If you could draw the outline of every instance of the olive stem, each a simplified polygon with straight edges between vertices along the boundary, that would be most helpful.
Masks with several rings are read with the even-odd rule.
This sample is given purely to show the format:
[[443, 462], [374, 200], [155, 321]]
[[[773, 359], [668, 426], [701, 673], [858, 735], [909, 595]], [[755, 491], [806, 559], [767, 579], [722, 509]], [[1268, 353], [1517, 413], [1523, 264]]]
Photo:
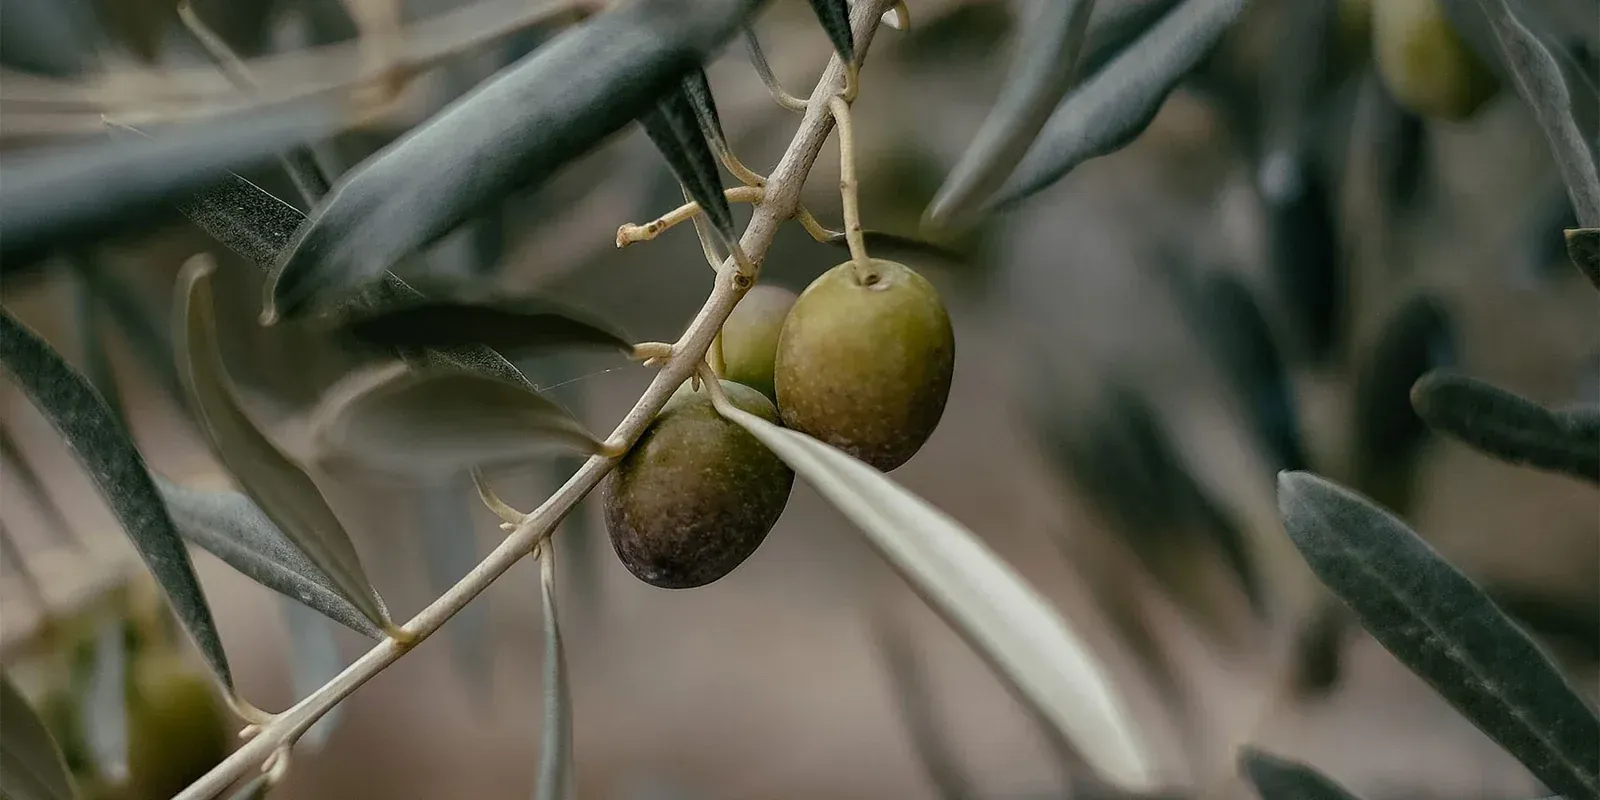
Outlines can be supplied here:
[[[299, 701], [178, 795], [173, 800], [206, 800], [216, 796], [277, 748], [291, 746], [328, 711], [437, 630], [551, 534], [559, 524], [618, 464], [620, 456], [600, 454], [589, 457], [565, 484], [519, 522], [514, 530], [476, 567], [402, 626], [412, 642], [385, 639], [372, 647], [328, 683]], [[815, 88], [793, 139], [768, 180], [763, 202], [758, 205], [741, 239], [742, 249], [753, 256], [752, 265], [759, 266], [782, 224], [794, 215], [802, 187], [834, 124], [827, 104], [842, 88], [845, 69], [835, 54]], [[675, 344], [672, 355], [607, 441], [632, 445], [660, 411], [672, 393], [702, 364], [710, 343], [755, 278], [725, 265], [705, 303]], [[866, 51], [891, 0], [863, 0], [851, 9], [858, 51]]]
[[774, 100], [778, 105], [790, 111], [803, 112], [807, 111], [807, 102], [788, 93], [777, 79], [752, 26], [746, 24], [744, 29], [747, 46], [752, 64]]
[[[637, 242], [653, 240], [668, 229], [698, 216], [702, 210], [698, 203], [691, 201], [644, 225], [628, 223], [619, 227], [616, 239], [617, 248], [621, 248]], [[724, 194], [730, 202], [739, 202], [760, 203], [765, 191], [763, 187], [743, 186], [726, 189]]]
[[849, 105], [842, 97], [836, 96], [829, 99], [829, 109], [837, 124], [840, 154], [840, 189], [846, 237], [852, 261], [855, 279], [859, 285], [868, 286], [878, 283], [879, 276], [867, 253], [858, 207], [858, 184], [855, 166], [853, 132]]

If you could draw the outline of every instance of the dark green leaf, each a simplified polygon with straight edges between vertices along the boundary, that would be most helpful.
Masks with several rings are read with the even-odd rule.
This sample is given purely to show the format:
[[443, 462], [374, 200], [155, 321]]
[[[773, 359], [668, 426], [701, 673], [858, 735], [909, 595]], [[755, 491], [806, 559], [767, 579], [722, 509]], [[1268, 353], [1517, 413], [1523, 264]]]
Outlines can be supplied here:
[[7, 676], [0, 676], [0, 718], [5, 721], [0, 727], [0, 795], [9, 800], [70, 800], [74, 797], [64, 760], [59, 749], [39, 717]]
[[854, 59], [853, 38], [849, 16], [849, 5], [847, 0], [809, 0], [812, 8], [840, 58], [847, 63]]
[[1518, 759], [1549, 788], [1570, 797], [1594, 797], [1600, 794], [1600, 722], [1538, 648], [1483, 592], [1398, 519], [1351, 492], [1308, 473], [1283, 473], [1279, 476], [1279, 506], [1288, 534], [1318, 577], [1351, 608], [1371, 635], [1490, 737]]
[[1083, 161], [1115, 151], [1143, 132], [1175, 85], [1203, 59], [1231, 25], [1245, 5], [1244, 0], [1185, 0], [1098, 72], [1084, 80], [1058, 106], [1011, 177], [992, 200], [995, 207], [1008, 206], [1051, 185]]
[[1428, 371], [1453, 364], [1455, 344], [1449, 312], [1440, 301], [1425, 293], [1414, 294], [1390, 314], [1358, 369], [1351, 429], [1353, 456], [1353, 487], [1399, 513], [1408, 513], [1421, 450], [1429, 438], [1429, 430], [1410, 403], [1411, 389]]
[[583, 346], [631, 350], [628, 340], [611, 325], [577, 309], [539, 298], [519, 298], [466, 300], [420, 298], [405, 300], [353, 311], [341, 323], [352, 337], [367, 344], [394, 349], [487, 347], [518, 355]]
[[1412, 388], [1411, 401], [1417, 412], [1429, 426], [1491, 456], [1515, 464], [1521, 464], [1562, 473], [1600, 484], [1600, 407], [1589, 406], [1563, 410], [1550, 410], [1508, 391], [1469, 377], [1435, 372], [1426, 376]]
[[686, 90], [682, 88], [667, 94], [658, 101], [654, 109], [639, 118], [640, 123], [648, 136], [665, 158], [675, 176], [699, 205], [725, 243], [733, 241], [736, 234], [731, 208], [724, 193], [717, 160], [702, 130], [703, 126]]
[[215, 265], [204, 254], [188, 261], [181, 273], [175, 306], [177, 355], [193, 413], [199, 419], [214, 452], [240, 484], [245, 494], [272, 520], [329, 579], [343, 597], [380, 628], [389, 623], [387, 613], [362, 568], [353, 544], [312, 479], [256, 428], [241, 407], [220, 354], [210, 284]]
[[9, 153], [0, 170], [0, 257], [12, 265], [65, 245], [74, 245], [157, 216], [164, 204], [225, 176], [228, 170], [269, 160], [286, 144], [327, 135], [342, 123], [341, 114], [326, 101], [315, 104], [257, 110], [179, 126], [170, 133], [151, 138], [121, 138], [73, 146]]
[[1262, 800], [1356, 800], [1354, 796], [1332, 781], [1304, 764], [1280, 758], [1252, 748], [1241, 748], [1239, 756], [1240, 771], [1250, 780]]
[[71, 452], [84, 467], [128, 535], [218, 680], [231, 691], [231, 673], [211, 614], [194, 572], [189, 556], [141, 456], [119, 420], [83, 376], [76, 372], [60, 355], [8, 313], [0, 312], [0, 362], [62, 437]]
[[156, 482], [180, 532], [187, 540], [204, 549], [247, 577], [266, 587], [297, 601], [370, 638], [380, 639], [383, 633], [348, 601], [343, 598], [334, 584], [248, 497], [234, 491], [211, 491], [186, 488], [157, 475]]
[[1080, 67], [1080, 74], [1094, 74], [1112, 59], [1125, 50], [1181, 0], [1119, 0], [1114, 2], [1099, 2], [1090, 18], [1086, 48]]
[[1573, 262], [1596, 289], [1600, 289], [1600, 228], [1581, 228], [1566, 231], [1567, 252]]
[[1545, 134], [1581, 224], [1586, 227], [1600, 227], [1600, 179], [1591, 142], [1586, 138], [1574, 116], [1572, 96], [1558, 60], [1516, 15], [1505, 0], [1478, 0], [1493, 29], [1499, 50], [1508, 66], [1518, 93], [1531, 109]]
[[977, 205], [985, 201], [1002, 184], [1027, 151], [1060, 101], [1076, 80], [1094, 0], [1057, 0], [1038, 4], [1037, 14], [1023, 29], [1018, 55], [1006, 82], [982, 127], [933, 198], [927, 211], [929, 221], [942, 226], [965, 216]]
[[627, 4], [561, 34], [537, 52], [498, 74], [342, 178], [282, 260], [274, 276], [271, 311], [286, 317], [301, 313], [316, 296], [378, 275], [519, 188], [538, 185], [563, 164], [579, 156], [653, 107], [657, 99], [681, 86], [682, 75], [713, 52], [759, 4], [760, 0], [676, 0]]
[[[307, 697], [336, 677], [344, 667], [332, 629], [325, 618], [316, 614], [307, 606], [285, 597], [280, 602], [290, 639], [290, 662], [292, 679], [297, 699]], [[336, 727], [343, 705], [335, 705], [304, 733], [299, 746], [313, 751], [321, 748]]]
[[6, 20], [0, 27], [0, 63], [12, 69], [60, 78], [66, 78], [80, 73], [95, 60], [94, 18], [85, 5], [69, 0], [2, 0], [0, 4], [0, 17]]
[[688, 71], [683, 82], [683, 90], [695, 112], [695, 116], [704, 137], [718, 151], [727, 150], [726, 137], [720, 121], [708, 77], [702, 67]]
[[319, 459], [332, 460], [347, 456], [378, 470], [427, 476], [449, 474], [481, 466], [503, 465], [554, 452], [578, 452], [588, 456], [600, 451], [601, 443], [561, 406], [517, 384], [456, 371], [415, 371], [397, 363], [355, 372], [331, 389], [320, 403], [312, 427]]
[[1251, 289], [1229, 272], [1217, 271], [1203, 278], [1198, 298], [1206, 315], [1197, 328], [1212, 338], [1218, 360], [1248, 408], [1257, 431], [1279, 469], [1303, 469], [1307, 462], [1293, 388], [1273, 331]]

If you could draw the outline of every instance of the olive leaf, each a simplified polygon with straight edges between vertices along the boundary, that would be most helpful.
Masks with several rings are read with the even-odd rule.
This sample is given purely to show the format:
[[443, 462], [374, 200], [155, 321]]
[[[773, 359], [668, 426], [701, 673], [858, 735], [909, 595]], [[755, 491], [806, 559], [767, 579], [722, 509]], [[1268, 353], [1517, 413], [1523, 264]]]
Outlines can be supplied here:
[[1352, 482], [1355, 489], [1371, 496], [1381, 504], [1402, 514], [1409, 511], [1422, 446], [1429, 440], [1429, 429], [1411, 405], [1411, 389], [1428, 371], [1453, 364], [1455, 344], [1449, 312], [1441, 302], [1426, 292], [1412, 295], [1390, 314], [1358, 369], [1354, 390]]
[[1156, 780], [1153, 758], [1125, 709], [1117, 688], [1088, 645], [1043, 598], [974, 534], [868, 465], [804, 434], [788, 430], [730, 406], [719, 411], [761, 441], [860, 528], [874, 547], [976, 648], [1049, 726], [1053, 733], [1081, 750], [1090, 764], [1119, 787], [1137, 790], [1151, 788]]
[[129, 744], [127, 732], [127, 687], [128, 651], [123, 620], [117, 616], [107, 616], [98, 622], [92, 647], [92, 658], [85, 700], [80, 709], [80, 721], [84, 739], [99, 775], [113, 782], [121, 781], [127, 776]]
[[244, 492], [328, 579], [340, 594], [380, 629], [391, 624], [384, 606], [362, 568], [353, 543], [312, 479], [257, 428], [243, 411], [220, 354], [210, 284], [215, 265], [207, 255], [199, 255], [187, 262], [179, 276], [175, 312], [175, 341], [180, 370], [191, 405], [214, 452], [239, 483]]
[[1338, 342], [1346, 288], [1334, 190], [1309, 151], [1297, 148], [1273, 152], [1260, 164], [1260, 190], [1264, 209], [1267, 256], [1278, 292], [1293, 313], [1286, 315], [1293, 323], [1304, 354], [1312, 360], [1325, 360]]
[[81, 73], [96, 61], [93, 20], [75, 4], [51, 0], [5, 0], [0, 6], [0, 16], [6, 17], [6, 24], [0, 27], [0, 64], [20, 71], [60, 78], [68, 78]]
[[854, 59], [853, 37], [849, 16], [849, 5], [847, 0], [810, 0], [810, 4], [821, 26], [828, 36], [841, 60], [848, 63]]
[[1565, 235], [1568, 255], [1572, 261], [1596, 289], [1600, 289], [1600, 228], [1591, 227], [1566, 230]]
[[1304, 764], [1277, 757], [1250, 747], [1241, 748], [1238, 759], [1240, 772], [1245, 775], [1263, 800], [1357, 800], [1354, 796], [1332, 781]]
[[1004, 182], [1045, 124], [1060, 101], [1076, 80], [1094, 0], [1060, 0], [1038, 4], [1037, 14], [1023, 29], [1018, 55], [1005, 84], [984, 123], [930, 203], [927, 213], [930, 222], [941, 226], [969, 213], [975, 205], [984, 201]]
[[1517, 92], [1533, 112], [1549, 143], [1581, 225], [1600, 228], [1600, 174], [1597, 170], [1594, 152], [1573, 114], [1573, 99], [1560, 65], [1547, 47], [1523, 23], [1504, 0], [1477, 0], [1494, 32], [1497, 48], [1509, 68]]
[[573, 796], [572, 733], [571, 699], [562, 638], [559, 630], [555, 597], [555, 557], [553, 540], [547, 538], [538, 546], [537, 553], [539, 564], [545, 643], [542, 685], [543, 703], [542, 741], [535, 796], [539, 800], [564, 800]]
[[1482, 591], [1397, 518], [1350, 491], [1309, 473], [1285, 473], [1279, 474], [1279, 506], [1289, 536], [1321, 581], [1349, 605], [1369, 633], [1493, 740], [1518, 759], [1547, 787], [1571, 798], [1600, 795], [1600, 723], [1538, 646]]
[[353, 372], [329, 390], [319, 402], [311, 424], [316, 459], [336, 460], [347, 457], [378, 470], [435, 477], [481, 466], [503, 465], [554, 452], [598, 453], [603, 445], [565, 409], [535, 392], [509, 382], [456, 371], [416, 371], [394, 363]]
[[343, 596], [338, 588], [254, 502], [239, 492], [202, 490], [185, 487], [156, 474], [156, 482], [180, 533], [190, 542], [211, 553], [237, 571], [261, 585], [305, 605], [369, 638], [381, 639], [382, 631]]
[[72, 800], [74, 796], [63, 756], [41, 720], [8, 676], [0, 674], [0, 719], [6, 721], [0, 727], [0, 795], [10, 800]]
[[[320, 689], [338, 675], [344, 667], [333, 632], [325, 617], [312, 613], [312, 608], [285, 596], [279, 601], [290, 640], [290, 670], [296, 697], [303, 698]], [[336, 727], [343, 705], [335, 705], [305, 732], [300, 741], [301, 747], [314, 751], [321, 748]]]
[[720, 152], [728, 150], [726, 136], [721, 124], [708, 78], [703, 68], [697, 68], [689, 71], [684, 77], [682, 89], [694, 111], [696, 119], [703, 135], [716, 151]]
[[1252, 290], [1233, 274], [1219, 270], [1206, 276], [1199, 287], [1198, 300], [1207, 317], [1196, 328], [1209, 337], [1218, 360], [1247, 406], [1258, 434], [1279, 469], [1302, 469], [1307, 461], [1292, 383], [1272, 329]]
[[122, 526], [219, 682], [231, 691], [231, 673], [213, 619], [184, 545], [165, 507], [143, 459], [119, 419], [83, 377], [55, 351], [11, 315], [0, 310], [0, 362], [48, 420], [89, 475]]
[[628, 338], [607, 322], [567, 305], [536, 298], [487, 298], [475, 300], [436, 299], [420, 296], [414, 298], [352, 311], [340, 324], [351, 337], [362, 342], [398, 350], [457, 349], [480, 346], [518, 355], [581, 346], [631, 350]]
[[325, 100], [282, 107], [259, 109], [181, 125], [166, 135], [143, 139], [119, 138], [67, 146], [11, 152], [0, 166], [0, 257], [12, 266], [60, 246], [75, 245], [155, 217], [164, 204], [224, 176], [227, 170], [271, 160], [285, 144], [327, 136], [344, 122], [338, 108]]
[[1465, 376], [1436, 372], [1424, 376], [1411, 390], [1411, 403], [1428, 426], [1497, 459], [1562, 473], [1600, 484], [1600, 408], [1592, 405], [1562, 410], [1550, 410], [1508, 391]]
[[700, 116], [686, 89], [681, 87], [659, 99], [652, 110], [640, 117], [639, 122], [649, 138], [666, 159], [674, 175], [704, 212], [725, 244], [733, 241], [736, 234], [731, 208], [724, 192], [717, 160], [704, 133]]
[[1173, 87], [1205, 57], [1242, 11], [1246, 0], [1185, 0], [1093, 75], [1083, 80], [1057, 107], [1010, 178], [990, 201], [989, 208], [1006, 207], [1051, 185], [1083, 161], [1115, 151], [1128, 143], [1146, 128]]
[[1181, 0], [1139, 0], [1135, 2], [1121, 1], [1098, 2], [1089, 22], [1085, 50], [1079, 69], [1081, 74], [1094, 74], [1113, 58], [1125, 50]]
[[761, 0], [702, 0], [692, 3], [633, 3], [600, 14], [561, 34], [531, 56], [499, 73], [341, 178], [275, 270], [269, 311], [285, 318], [301, 313], [318, 294], [377, 276], [413, 252], [437, 240], [480, 211], [518, 189], [539, 184], [560, 167], [652, 108], [661, 96], [680, 87], [683, 72], [706, 59], [759, 4]]

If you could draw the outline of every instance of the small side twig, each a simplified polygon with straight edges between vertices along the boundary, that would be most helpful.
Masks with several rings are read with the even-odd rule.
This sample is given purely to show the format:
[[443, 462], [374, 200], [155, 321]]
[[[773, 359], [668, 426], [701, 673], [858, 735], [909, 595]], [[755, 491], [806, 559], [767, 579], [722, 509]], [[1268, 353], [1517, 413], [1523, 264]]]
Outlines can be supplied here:
[[790, 94], [786, 91], [776, 77], [753, 28], [747, 25], [744, 32], [751, 62], [776, 103], [783, 108], [797, 112], [804, 112], [808, 106], [805, 101]]

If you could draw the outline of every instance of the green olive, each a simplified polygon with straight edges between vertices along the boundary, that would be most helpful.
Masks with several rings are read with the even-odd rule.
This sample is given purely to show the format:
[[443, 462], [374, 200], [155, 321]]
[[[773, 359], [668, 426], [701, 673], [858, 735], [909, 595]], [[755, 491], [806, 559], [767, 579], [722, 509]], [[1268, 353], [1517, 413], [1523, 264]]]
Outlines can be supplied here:
[[775, 402], [776, 398], [773, 379], [778, 337], [786, 316], [797, 296], [787, 289], [768, 285], [759, 285], [750, 289], [730, 314], [722, 329], [723, 378], [757, 390]]
[[1373, 49], [1378, 71], [1390, 94], [1402, 105], [1419, 115], [1450, 120], [1463, 120], [1476, 112], [1498, 89], [1497, 78], [1460, 37], [1435, 0], [1380, 0], [1372, 4]]
[[[669, 401], [606, 482], [604, 513], [613, 547], [622, 563], [638, 578], [656, 587], [677, 589], [703, 586], [724, 577], [753, 554], [781, 515], [792, 488], [794, 473], [774, 454], [742, 428], [718, 415], [704, 387], [695, 392], [686, 383]], [[724, 379], [719, 383], [733, 406], [777, 424], [778, 416], [770, 401], [753, 389]]]
[[174, 652], [144, 652], [130, 664], [127, 678], [128, 786], [132, 798], [168, 798], [181, 791], [221, 761], [228, 751], [229, 733], [226, 712], [208, 680]]
[[910, 268], [895, 262], [873, 258], [870, 269], [858, 270], [848, 261], [821, 275], [800, 295], [786, 319], [779, 340], [774, 380], [783, 424], [836, 447], [883, 471], [893, 470], [911, 458], [928, 439], [942, 417], [952, 381], [955, 345], [950, 319], [933, 286]]

